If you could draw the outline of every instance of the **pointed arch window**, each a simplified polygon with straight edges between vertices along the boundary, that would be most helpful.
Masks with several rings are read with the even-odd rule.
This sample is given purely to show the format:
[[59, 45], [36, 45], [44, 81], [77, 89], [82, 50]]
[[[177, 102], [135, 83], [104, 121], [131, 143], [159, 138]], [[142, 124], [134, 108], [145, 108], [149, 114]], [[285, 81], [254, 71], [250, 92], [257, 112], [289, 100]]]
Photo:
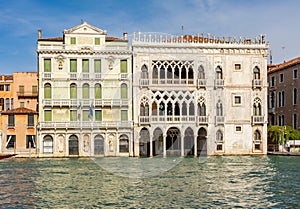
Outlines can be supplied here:
[[205, 79], [205, 74], [204, 69], [202, 65], [200, 65], [198, 69], [198, 78], [201, 79]]
[[260, 69], [256, 66], [253, 70], [253, 78], [256, 79], [260, 79]]
[[256, 116], [262, 116], [262, 112], [261, 108], [262, 110], [261, 103], [260, 99], [256, 98], [254, 101], [253, 108], [253, 115]]
[[222, 70], [220, 66], [217, 66], [216, 71], [216, 79], [223, 79], [223, 74]]
[[143, 79], [148, 79], [148, 69], [146, 65], [144, 64], [141, 69], [141, 74], [142, 72], [141, 77]]

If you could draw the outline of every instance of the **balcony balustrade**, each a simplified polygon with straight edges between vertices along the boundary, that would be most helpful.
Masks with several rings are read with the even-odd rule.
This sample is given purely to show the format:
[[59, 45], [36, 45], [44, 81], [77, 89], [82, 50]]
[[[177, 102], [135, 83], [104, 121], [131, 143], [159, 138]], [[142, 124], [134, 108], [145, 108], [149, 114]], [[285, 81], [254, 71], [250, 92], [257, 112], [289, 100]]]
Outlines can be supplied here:
[[223, 88], [224, 86], [224, 79], [215, 79], [215, 87], [218, 88]]
[[17, 92], [17, 96], [20, 98], [27, 98], [34, 97], [38, 97], [38, 92], [29, 92], [19, 91], [21, 92]]
[[253, 88], [261, 88], [262, 86], [262, 80], [260, 79], [254, 79], [252, 82]]
[[[197, 120], [202, 122], [200, 123], [202, 124], [204, 124], [208, 122], [208, 117], [206, 116], [139, 116], [139, 124], [141, 125], [145, 125], [153, 123], [195, 123]], [[201, 117], [201, 119], [197, 119], [197, 117]], [[201, 122], [197, 122], [199, 123]]]
[[225, 117], [223, 116], [215, 116], [215, 124], [218, 125], [224, 125], [225, 121]]
[[198, 88], [205, 88], [206, 84], [206, 80], [204, 79], [199, 79], [198, 78], [197, 83]]
[[127, 80], [128, 78], [128, 74], [126, 73], [120, 73], [120, 75], [119, 79], [122, 80]]
[[208, 116], [197, 116], [198, 120], [197, 118], [198, 124], [199, 125], [201, 125], [209, 123], [208, 122]]
[[252, 124], [255, 125], [264, 124], [264, 116], [252, 116]]
[[194, 79], [140, 79], [140, 87], [153, 86], [159, 86], [163, 85], [170, 86], [187, 85], [194, 85]]
[[128, 128], [132, 128], [132, 123], [128, 121], [78, 121], [58, 122], [52, 122], [48, 121], [46, 122], [40, 122], [39, 127], [41, 129], [79, 129], [83, 128], [90, 129], [103, 129], [103, 128], [107, 129], [111, 128], [113, 129]]
[[96, 107], [102, 107], [106, 106], [115, 107], [120, 107], [125, 106], [126, 108], [129, 104], [129, 100], [127, 99], [82, 99], [45, 99], [42, 101], [43, 105], [43, 106], [47, 106], [56, 107], [54, 106], [60, 107], [65, 106], [63, 107], [68, 107], [81, 106], [79, 105], [86, 106], [90, 106], [91, 104]]

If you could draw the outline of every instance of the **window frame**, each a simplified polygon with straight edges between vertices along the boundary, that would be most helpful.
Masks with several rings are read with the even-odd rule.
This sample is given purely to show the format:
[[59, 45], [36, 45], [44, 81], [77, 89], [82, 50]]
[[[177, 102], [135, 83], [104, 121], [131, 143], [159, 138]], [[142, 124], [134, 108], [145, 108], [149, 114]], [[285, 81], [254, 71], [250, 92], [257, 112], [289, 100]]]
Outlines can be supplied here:
[[35, 123], [34, 118], [34, 114], [33, 113], [29, 113], [27, 116], [27, 127], [32, 128], [33, 128]]
[[15, 114], [8, 114], [8, 128], [14, 128], [15, 126]]

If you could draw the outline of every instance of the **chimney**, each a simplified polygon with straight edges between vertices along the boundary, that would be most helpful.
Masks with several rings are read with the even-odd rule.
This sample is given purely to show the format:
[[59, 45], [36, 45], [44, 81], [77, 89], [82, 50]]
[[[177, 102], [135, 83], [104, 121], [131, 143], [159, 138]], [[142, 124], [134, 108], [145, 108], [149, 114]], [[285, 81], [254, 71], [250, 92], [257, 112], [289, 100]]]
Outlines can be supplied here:
[[40, 28], [38, 31], [38, 39], [42, 38], [42, 30]]
[[123, 34], [123, 40], [128, 40], [128, 34], [129, 33], [125, 32]]

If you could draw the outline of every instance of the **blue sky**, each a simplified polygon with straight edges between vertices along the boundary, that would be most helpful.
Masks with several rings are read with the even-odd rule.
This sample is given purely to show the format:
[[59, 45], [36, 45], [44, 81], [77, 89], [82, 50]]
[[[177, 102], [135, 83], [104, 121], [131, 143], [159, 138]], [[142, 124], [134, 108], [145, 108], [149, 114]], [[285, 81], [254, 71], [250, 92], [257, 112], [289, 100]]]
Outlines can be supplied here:
[[178, 0], [86, 0], [82, 1], [72, 0], [0, 0], [0, 74], [9, 74], [20, 71], [37, 71], [37, 57], [36, 52], [37, 30], [42, 29], [44, 37], [57, 37], [62, 36], [62, 31], [78, 25], [83, 20], [97, 27], [108, 31], [108, 36], [122, 37], [123, 32], [127, 32], [130, 36], [134, 31], [153, 32], [161, 32], [175, 35], [184, 33], [185, 34], [209, 33], [218, 36], [238, 36], [254, 37], [260, 34], [266, 34], [266, 40], [269, 41], [273, 56], [273, 63], [279, 63], [300, 56], [299, 48], [300, 44], [300, 29], [298, 21], [300, 20], [300, 1], [294, 0]]

